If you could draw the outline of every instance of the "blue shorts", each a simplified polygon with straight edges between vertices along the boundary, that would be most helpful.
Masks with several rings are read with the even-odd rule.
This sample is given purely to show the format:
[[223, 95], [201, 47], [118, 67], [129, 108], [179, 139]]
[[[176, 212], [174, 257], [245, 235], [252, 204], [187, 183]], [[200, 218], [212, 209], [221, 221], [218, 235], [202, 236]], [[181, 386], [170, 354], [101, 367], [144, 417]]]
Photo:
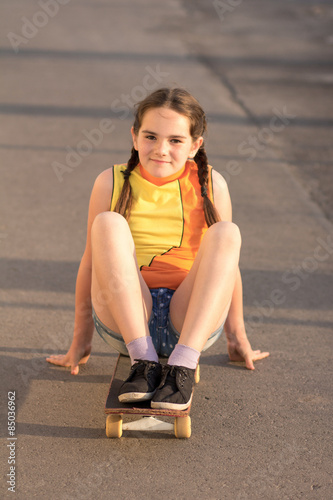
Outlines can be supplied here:
[[[164, 357], [169, 357], [175, 346], [178, 342], [180, 335], [175, 328], [172, 323], [169, 312], [170, 301], [175, 291], [166, 288], [150, 289], [153, 303], [152, 312], [148, 324], [150, 334], [155, 348], [159, 356]], [[96, 315], [93, 309], [93, 318], [96, 330], [103, 340], [123, 355], [129, 355], [124, 341], [121, 334], [112, 331], [102, 323]], [[224, 322], [217, 330], [212, 333], [205, 345], [203, 351], [207, 349], [218, 340], [222, 333], [224, 325]]]

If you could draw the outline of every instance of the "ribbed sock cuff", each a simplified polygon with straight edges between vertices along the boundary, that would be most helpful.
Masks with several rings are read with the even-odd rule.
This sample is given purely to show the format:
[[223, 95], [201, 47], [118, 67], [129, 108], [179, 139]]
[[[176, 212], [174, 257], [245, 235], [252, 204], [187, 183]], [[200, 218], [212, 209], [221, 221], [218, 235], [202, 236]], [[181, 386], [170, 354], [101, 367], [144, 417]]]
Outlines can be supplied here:
[[188, 346], [180, 344], [177, 344], [175, 347], [168, 360], [168, 364], [171, 365], [183, 366], [192, 369], [196, 368], [199, 360], [200, 352]]
[[146, 337], [141, 337], [134, 340], [127, 344], [126, 344], [130, 357], [132, 366], [136, 359], [158, 362], [158, 356], [150, 336], [144, 336]]

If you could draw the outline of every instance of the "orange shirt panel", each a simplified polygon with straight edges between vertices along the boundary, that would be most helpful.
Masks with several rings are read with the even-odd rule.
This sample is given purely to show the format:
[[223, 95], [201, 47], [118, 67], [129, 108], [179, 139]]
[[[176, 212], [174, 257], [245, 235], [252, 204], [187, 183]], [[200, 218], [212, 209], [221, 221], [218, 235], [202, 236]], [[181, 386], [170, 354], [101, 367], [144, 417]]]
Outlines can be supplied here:
[[[205, 220], [203, 208], [203, 200], [201, 196], [201, 189], [198, 178], [197, 171], [197, 165], [193, 162], [188, 162], [185, 171], [181, 175], [179, 179], [181, 201], [183, 206], [183, 236], [180, 246], [172, 248], [164, 254], [155, 256], [149, 266], [141, 266], [141, 272], [143, 277], [149, 288], [157, 288], [161, 287], [168, 288], [175, 290], [185, 278], [191, 268], [198, 251], [202, 239], [208, 228]], [[208, 192], [212, 200], [211, 170], [210, 166], [209, 185]]]

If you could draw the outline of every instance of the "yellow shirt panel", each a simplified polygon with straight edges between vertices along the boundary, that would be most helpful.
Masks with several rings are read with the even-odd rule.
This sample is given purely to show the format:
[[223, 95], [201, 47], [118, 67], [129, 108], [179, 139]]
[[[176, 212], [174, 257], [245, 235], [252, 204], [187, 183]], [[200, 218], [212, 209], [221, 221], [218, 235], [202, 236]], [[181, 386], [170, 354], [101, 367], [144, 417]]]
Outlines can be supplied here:
[[[145, 266], [149, 266], [153, 258], [157, 255], [163, 254], [175, 246], [177, 247], [181, 245], [183, 230], [183, 210], [180, 193], [179, 181], [175, 180], [158, 187], [158, 189], [147, 180], [141, 177], [139, 166], [133, 170], [129, 179], [131, 185], [133, 196], [133, 203], [129, 225], [135, 244], [138, 263], [139, 267]], [[114, 165], [114, 189], [112, 197], [111, 210], [114, 210], [118, 198], [120, 194], [123, 183], [123, 176], [121, 171], [125, 169], [127, 165]]]

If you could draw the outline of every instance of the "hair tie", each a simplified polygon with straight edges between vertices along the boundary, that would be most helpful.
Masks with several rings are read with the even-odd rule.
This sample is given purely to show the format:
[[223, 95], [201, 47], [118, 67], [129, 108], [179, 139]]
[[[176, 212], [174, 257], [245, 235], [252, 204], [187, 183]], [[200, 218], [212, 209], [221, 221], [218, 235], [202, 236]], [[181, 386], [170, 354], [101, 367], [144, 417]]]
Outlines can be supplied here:
[[206, 197], [207, 195], [207, 188], [204, 186], [202, 186], [201, 189], [201, 195], [202, 197]]
[[126, 169], [127, 170], [122, 170], [121, 173], [123, 174], [124, 180], [127, 180], [131, 174], [131, 172]]

